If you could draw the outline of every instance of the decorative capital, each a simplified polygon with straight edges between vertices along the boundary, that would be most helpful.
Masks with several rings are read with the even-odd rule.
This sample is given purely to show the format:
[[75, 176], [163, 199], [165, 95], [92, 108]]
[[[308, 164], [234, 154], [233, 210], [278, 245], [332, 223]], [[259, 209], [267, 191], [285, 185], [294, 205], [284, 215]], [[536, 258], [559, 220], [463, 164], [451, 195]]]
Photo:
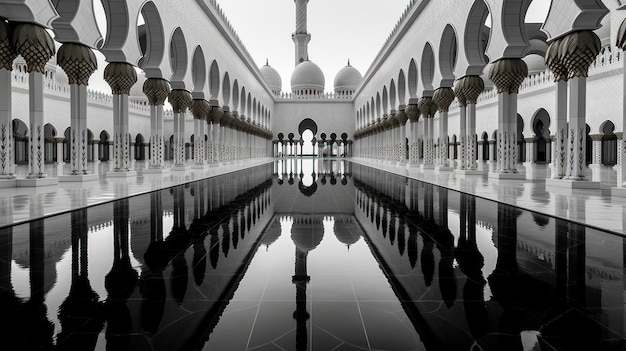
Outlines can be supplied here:
[[451, 88], [447, 87], [443, 87], [435, 90], [433, 97], [433, 101], [437, 106], [439, 112], [448, 112], [451, 104], [455, 98], [455, 93]]
[[0, 21], [0, 69], [3, 68], [9, 71], [13, 70], [12, 64], [15, 59], [18, 55], [11, 42], [11, 30], [9, 25], [4, 21]]
[[567, 70], [563, 63], [561, 46], [563, 45], [563, 41], [560, 39], [556, 39], [551, 42], [546, 52], [545, 59], [545, 63], [555, 76], [555, 82], [564, 81], [568, 81]]
[[129, 95], [132, 87], [137, 81], [137, 74], [132, 64], [121, 62], [112, 62], [107, 65], [104, 72], [104, 80], [111, 86], [112, 94], [119, 95]]
[[211, 106], [207, 121], [211, 121], [215, 124], [219, 124], [224, 115], [224, 112], [221, 106]]
[[19, 23], [14, 29], [12, 33], [12, 43], [17, 53], [23, 57], [26, 62], [28, 73], [37, 72], [45, 74], [45, 66], [55, 53], [55, 45], [53, 40], [44, 27], [31, 23]]
[[519, 87], [524, 80], [528, 75], [528, 68], [525, 62], [519, 58], [504, 58], [494, 62], [489, 73], [489, 77], [496, 86], [499, 93], [516, 94], [519, 92]]
[[407, 115], [405, 110], [400, 110], [395, 114], [395, 118], [398, 122], [400, 126], [404, 126], [406, 123], [408, 119], [408, 115]]
[[185, 113], [190, 106], [192, 101], [192, 97], [190, 92], [186, 90], [182, 89], [173, 89], [169, 95], [168, 100], [172, 106], [174, 113]]
[[601, 48], [601, 41], [597, 35], [592, 31], [588, 30], [584, 30], [571, 33], [562, 38], [563, 44], [560, 48], [564, 66], [567, 70], [569, 78], [580, 77], [588, 77], [588, 70], [590, 66], [595, 60], [600, 52]]
[[456, 84], [455, 82], [454, 92], [456, 96], [456, 98], [460, 107], [465, 107], [467, 104], [467, 100], [463, 92], [463, 89], [461, 85], [461, 80], [457, 80]]
[[410, 104], [406, 107], [405, 112], [408, 118], [411, 122], [416, 122], [418, 121], [420, 116], [421, 116], [421, 112], [417, 105], [415, 104]]
[[91, 48], [81, 44], [71, 43], [64, 43], [59, 49], [57, 55], [57, 62], [65, 72], [68, 77], [69, 84], [87, 85], [90, 77], [98, 68], [97, 60]]
[[207, 101], [203, 99], [196, 99], [192, 100], [190, 109], [193, 115], [194, 119], [201, 120], [206, 120], [210, 111], [210, 107], [208, 101]]
[[436, 106], [434, 102], [433, 101], [432, 97], [423, 97], [421, 98], [420, 98], [418, 103], [418, 107], [424, 117], [424, 118], [428, 118], [433, 117], [436, 111]]
[[[457, 82], [457, 86], [460, 91], [465, 102], [463, 106], [467, 104], [476, 104], [479, 96], [484, 90], [484, 82], [481, 77], [473, 75], [469, 76], [466, 76], [462, 78]], [[458, 93], [457, 96], [458, 99]]]
[[170, 85], [168, 81], [163, 79], [155, 78], [147, 78], [143, 85], [143, 91], [148, 99], [150, 105], [156, 106], [163, 105], [168, 97], [171, 91]]

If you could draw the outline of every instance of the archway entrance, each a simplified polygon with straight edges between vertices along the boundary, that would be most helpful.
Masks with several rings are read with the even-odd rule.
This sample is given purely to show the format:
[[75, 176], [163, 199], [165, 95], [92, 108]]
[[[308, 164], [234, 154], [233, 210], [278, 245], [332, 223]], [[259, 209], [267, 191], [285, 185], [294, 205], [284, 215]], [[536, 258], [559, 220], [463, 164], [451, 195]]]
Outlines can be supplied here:
[[301, 145], [298, 156], [316, 156], [315, 148], [316, 150], [315, 139], [316, 135], [318, 131], [318, 127], [316, 123], [311, 118], [306, 118], [301, 121], [299, 125], [298, 130], [302, 144]]

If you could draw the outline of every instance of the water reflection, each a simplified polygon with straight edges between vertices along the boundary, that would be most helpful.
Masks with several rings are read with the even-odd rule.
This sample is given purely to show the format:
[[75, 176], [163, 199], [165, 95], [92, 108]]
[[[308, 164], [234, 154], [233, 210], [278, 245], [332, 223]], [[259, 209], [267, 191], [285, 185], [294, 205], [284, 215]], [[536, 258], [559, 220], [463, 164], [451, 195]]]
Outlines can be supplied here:
[[626, 350], [624, 239], [591, 228], [529, 212], [342, 161], [288, 158], [274, 164], [144, 195], [0, 230], [0, 310], [5, 326], [0, 332], [10, 349], [107, 350], [165, 350], [180, 349], [231, 350], [266, 349], [309, 350], [358, 349], [415, 350]]

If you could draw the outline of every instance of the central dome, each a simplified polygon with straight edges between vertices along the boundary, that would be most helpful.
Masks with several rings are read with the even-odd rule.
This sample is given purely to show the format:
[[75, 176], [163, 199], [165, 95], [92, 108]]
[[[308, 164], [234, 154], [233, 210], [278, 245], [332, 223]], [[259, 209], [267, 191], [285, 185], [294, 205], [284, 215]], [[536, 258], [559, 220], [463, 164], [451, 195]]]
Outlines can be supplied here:
[[297, 95], [318, 95], [324, 93], [325, 83], [325, 78], [321, 69], [314, 63], [310, 61], [302, 61], [295, 69], [291, 77], [291, 88], [293, 93]]

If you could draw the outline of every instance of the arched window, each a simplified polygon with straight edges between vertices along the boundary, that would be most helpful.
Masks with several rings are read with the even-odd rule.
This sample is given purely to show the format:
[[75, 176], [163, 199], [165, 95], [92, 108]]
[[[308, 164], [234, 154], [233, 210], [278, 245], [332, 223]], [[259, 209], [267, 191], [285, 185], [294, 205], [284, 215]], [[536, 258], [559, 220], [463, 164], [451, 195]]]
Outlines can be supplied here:
[[612, 122], [608, 121], [603, 124], [602, 129], [601, 154], [601, 161], [603, 165], [609, 166], [613, 166], [617, 164], [617, 137], [614, 133], [615, 126]]

